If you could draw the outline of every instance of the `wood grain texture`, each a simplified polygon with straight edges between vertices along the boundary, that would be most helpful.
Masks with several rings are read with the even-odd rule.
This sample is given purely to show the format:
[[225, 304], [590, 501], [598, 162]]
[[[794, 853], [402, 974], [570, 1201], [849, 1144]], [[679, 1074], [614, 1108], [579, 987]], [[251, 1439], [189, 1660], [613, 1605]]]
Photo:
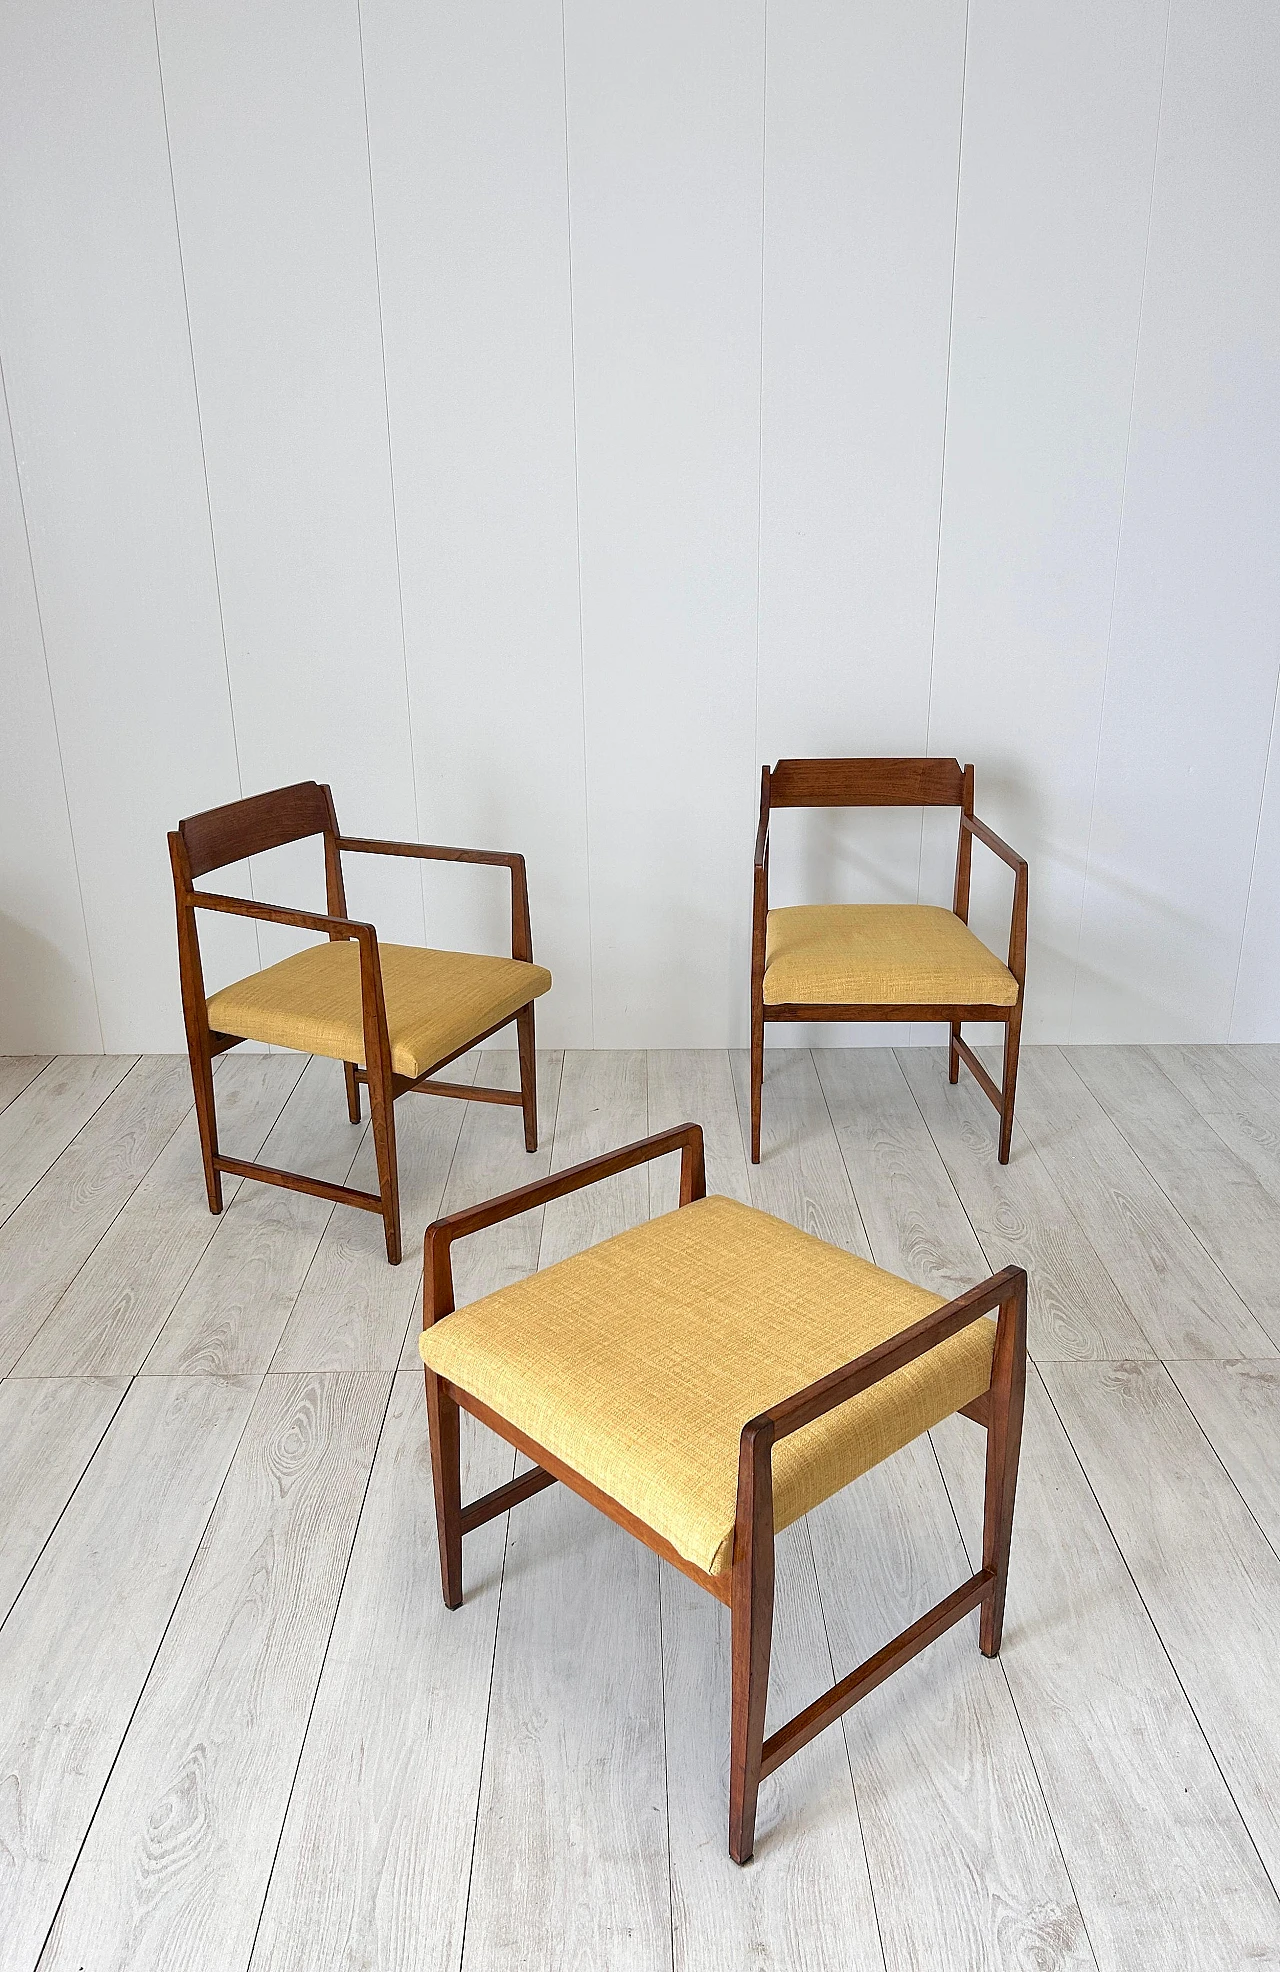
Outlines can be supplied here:
[[22, 1055], [0, 1055], [0, 1113], [4, 1110], [43, 1070], [55, 1057], [48, 1055], [34, 1054]]
[[[812, 1057], [806, 1049], [773, 1049], [766, 1052], [761, 1164], [749, 1167], [751, 1203], [829, 1242], [870, 1260], [871, 1250], [842, 1158]], [[741, 1120], [749, 1119], [749, 1066], [746, 1054], [735, 1050], [731, 1056]]]
[[[748, 1167], [730, 1062], [724, 1050], [649, 1050], [647, 1057], [648, 1129], [651, 1134], [692, 1121], [703, 1128], [707, 1195], [727, 1195], [749, 1205], [751, 1197]], [[650, 1217], [677, 1208], [679, 1191], [679, 1160], [672, 1158], [649, 1165]]]
[[652, 1972], [672, 1961], [657, 1557], [564, 1487], [556, 1486], [523, 1505], [510, 1520], [463, 1968], [515, 1963], [544, 1972], [570, 1964]]
[[103, 1234], [141, 1182], [191, 1106], [191, 1086], [185, 1063], [177, 1056], [149, 1056], [139, 1060], [0, 1230], [0, 1369], [7, 1371], [20, 1357]]
[[0, 1112], [0, 1225], [7, 1219], [138, 1060], [132, 1055], [58, 1057]]
[[[762, 1784], [753, 1861], [745, 1872], [725, 1852], [724, 1825], [729, 1786], [729, 1613], [673, 1569], [660, 1567], [668, 1809], [671, 1837], [673, 1943], [675, 1972], [738, 1972], [747, 1964], [761, 1972], [790, 1972], [799, 1965], [837, 1972], [883, 1965], [855, 1791], [840, 1733], [829, 1732]], [[793, 1526], [779, 1537], [767, 1728], [774, 1728], [830, 1683], [832, 1674], [807, 1531]]]
[[1280, 1660], [1258, 1640], [1275, 1634], [1280, 1621], [1280, 1562], [1162, 1364], [1041, 1365], [1046, 1385], [1264, 1865], [1274, 1884], [1280, 1879], [1280, 1801], [1274, 1780], [1280, 1764]]
[[[538, 1053], [537, 1062], [540, 1144], [536, 1153], [527, 1153], [511, 1112], [484, 1104], [470, 1105], [463, 1120], [446, 1186], [432, 1217], [442, 1216], [526, 1184], [550, 1171], [563, 1056], [559, 1051]], [[451, 1252], [456, 1307], [533, 1273], [537, 1269], [542, 1227], [542, 1210], [534, 1210], [460, 1240]], [[494, 1087], [518, 1087], [518, 1059], [513, 1052], [498, 1050], [481, 1054], [477, 1072]], [[404, 1336], [400, 1367], [420, 1370], [421, 1303], [418, 1299]]]
[[1144, 1332], [1164, 1359], [1274, 1355], [1275, 1347], [1063, 1055], [1057, 1048], [1034, 1048], [1023, 1054], [1019, 1117], [1055, 1184], [1106, 1256], [1107, 1268]]
[[1135, 1048], [1073, 1048], [1066, 1058], [1275, 1345], [1280, 1347], [1280, 1214], [1276, 1200], [1146, 1050]]
[[1154, 1046], [1143, 1051], [1195, 1106], [1240, 1161], [1245, 1164], [1273, 1198], [1280, 1202], [1280, 1050], [1260, 1044], [1247, 1046]]
[[93, 1379], [69, 1378], [29, 1383], [10, 1379], [0, 1383], [0, 1499], [6, 1503], [0, 1519], [0, 1620], [2, 1624], [120, 1404], [126, 1388], [125, 1378]]
[[968, 1290], [992, 1271], [891, 1049], [848, 1049], [814, 1052], [815, 1067], [876, 1264], [949, 1299]]
[[[19, 1376], [135, 1374], [221, 1223], [208, 1209], [196, 1122], [193, 1111], [186, 1116], [116, 1219], [107, 1229], [15, 1367]], [[302, 1073], [306, 1061], [298, 1055], [261, 1053], [223, 1057], [216, 1075], [222, 1142], [232, 1154], [256, 1155]], [[240, 1187], [240, 1180], [228, 1179], [225, 1194], [229, 1204]]]
[[388, 1398], [387, 1377], [268, 1377], [264, 1380], [220, 1497], [40, 1962], [44, 1972], [92, 1964], [103, 1972], [181, 1966], [218, 1972], [247, 1964]]
[[[1000, 1666], [979, 1656], [976, 1619], [966, 1619], [847, 1714], [844, 1723], [886, 1959], [889, 1966], [1042, 1967], [1095, 1966], [1031, 1759]], [[965, 1578], [968, 1563], [929, 1441], [923, 1437], [809, 1515], [823, 1611], [837, 1675], [855, 1666]]]
[[[463, 1967], [487, 1968], [508, 1958], [532, 1969], [607, 1965], [621, 1972], [669, 1965], [671, 1952], [658, 1572], [656, 1557], [561, 1485], [525, 1503], [510, 1519]], [[645, 1057], [631, 1052], [569, 1052], [565, 1054], [552, 1164], [557, 1171], [645, 1134]], [[646, 1172], [641, 1166], [546, 1207], [540, 1260], [545, 1265], [645, 1219], [648, 1201]]]
[[[360, 1966], [366, 1972], [452, 1972], [460, 1959], [506, 1532], [505, 1521], [494, 1522], [467, 1538], [467, 1600], [460, 1611], [446, 1610], [440, 1596], [421, 1374], [397, 1375], [287, 1816], [252, 1961], [255, 1972], [312, 1972], [319, 1966]], [[492, 1434], [463, 1417], [463, 1499], [476, 1497], [511, 1477], [515, 1456]]]
[[[568, 1050], [564, 1053], [551, 1170], [556, 1172], [644, 1137], [647, 1130], [647, 1057], [638, 1050]], [[648, 1169], [642, 1165], [552, 1203], [545, 1208], [538, 1265], [547, 1266], [648, 1218]]]
[[184, 1581], [253, 1401], [253, 1384], [243, 1380], [186, 1378], [134, 1384], [93, 1464], [93, 1482], [80, 1486], [0, 1632], [0, 1962], [3, 1972], [29, 1972], [37, 1958]]
[[1020, 1133], [1007, 1166], [1000, 1166], [989, 1142], [990, 1128], [986, 1102], [964, 1079], [954, 1088], [946, 1083], [944, 1052], [914, 1048], [898, 1051], [899, 1063], [992, 1267], [1019, 1264], [1027, 1269], [1029, 1288], [1029, 1349], [1033, 1358], [1146, 1358], [1156, 1354], [1071, 1208], [1069, 1199], [1052, 1179], [1025, 1132]]
[[[401, 1355], [420, 1283], [424, 1227], [438, 1210], [462, 1127], [482, 1105], [424, 1096], [407, 1096], [397, 1104], [396, 1120], [404, 1258], [398, 1267], [388, 1267], [380, 1221], [361, 1212], [333, 1212], [277, 1348], [272, 1368], [296, 1370], [307, 1368], [393, 1371]], [[374, 1144], [366, 1137], [352, 1170], [352, 1183], [376, 1186]], [[450, 1066], [448, 1076], [461, 1082], [474, 1080], [481, 1057], [473, 1052]], [[502, 1109], [496, 1113], [513, 1141], [520, 1143], [519, 1119], [513, 1111]]]
[[[221, 1216], [200, 1265], [178, 1299], [142, 1366], [145, 1374], [244, 1373], [266, 1371], [334, 1208], [326, 1201], [272, 1186], [246, 1182]], [[312, 1057], [263, 1145], [264, 1161], [344, 1183], [360, 1144], [362, 1134], [348, 1122], [340, 1062]], [[368, 1218], [381, 1241], [381, 1221]]]
[[[1192, 1972], [1230, 1972], [1243, 1965], [1280, 1965], [1280, 1905], [1053, 1406], [1033, 1373], [1029, 1385], [1002, 1663], [1101, 1972], [1175, 1964]], [[978, 1562], [984, 1464], [982, 1436], [957, 1417], [931, 1433], [972, 1563]], [[1222, 1366], [1194, 1365], [1194, 1369], [1216, 1377]]]
[[1273, 1548], [1280, 1554], [1280, 1473], [1275, 1452], [1280, 1442], [1280, 1362], [1265, 1360], [1215, 1364], [1171, 1363], [1168, 1369], [1187, 1405]]

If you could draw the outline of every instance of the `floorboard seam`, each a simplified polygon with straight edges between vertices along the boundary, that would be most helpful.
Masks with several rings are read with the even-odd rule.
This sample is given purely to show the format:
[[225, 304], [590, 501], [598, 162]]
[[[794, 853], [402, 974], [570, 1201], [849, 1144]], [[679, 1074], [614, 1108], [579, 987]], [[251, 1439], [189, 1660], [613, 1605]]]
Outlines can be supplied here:
[[[129, 1067], [104, 1095], [73, 1135], [44, 1168], [24, 1193], [0, 1218], [0, 1228], [9, 1221], [83, 1133], [98, 1114], [106, 1102], [110, 1100], [134, 1071], [142, 1057], [134, 1056]], [[31, 1087], [41, 1078], [37, 1075], [27, 1087]], [[53, 1061], [70, 1059], [72, 1057], [58, 1056]]]
[[[118, 1400], [85, 1462], [70, 1493], [49, 1529], [8, 1608], [0, 1618], [0, 1631], [10, 1618], [25, 1588], [67, 1511], [81, 1488], [91, 1466], [115, 1421], [132, 1385], [133, 1379], [128, 1378]], [[30, 1381], [57, 1381], [60, 1379], [30, 1379]]]
[[1173, 1655], [1164, 1638], [1096, 1491], [1080, 1453], [1044, 1379], [1040, 1378], [1040, 1383], [1049, 1404], [1053, 1410], [1113, 1544], [1164, 1656], [1226, 1791], [1265, 1878], [1279, 1900], [1280, 1886], [1269, 1870], [1216, 1752], [1211, 1739], [1187, 1690]]
[[[291, 1779], [278, 1830], [253, 1936], [245, 1963], [246, 1969], [252, 1964], [294, 1792], [331, 1646], [371, 1483], [372, 1475], [384, 1434], [395, 1385], [395, 1370], [388, 1373], [386, 1399], [366, 1474], [359, 1507], [354, 1519], [351, 1537], [327, 1637], [320, 1661]], [[324, 1372], [287, 1372], [293, 1375], [333, 1374]]]
[[[254, 1401], [247, 1408], [243, 1424], [212, 1502], [198, 1540], [194, 1543], [191, 1558], [162, 1629], [145, 1676], [140, 1681], [138, 1691], [110, 1762], [92, 1812], [86, 1819], [85, 1827], [36, 1959], [37, 1966], [44, 1956], [83, 1853], [131, 1730], [165, 1641], [208, 1533], [209, 1528], [237, 1458], [254, 1410], [263, 1379], [259, 1376]], [[124, 1394], [126, 1398], [138, 1379], [136, 1375], [130, 1377]]]
[[1158, 1190], [1189, 1236], [1199, 1248], [1208, 1262], [1269, 1340], [1276, 1342], [1262, 1319], [1206, 1245], [1168, 1191], [1155, 1171], [1149, 1167], [1138, 1150], [1131, 1142], [1122, 1125], [1098, 1099], [1070, 1058], [1071, 1049], [1059, 1048], [1071, 1071], [1103, 1117], [1111, 1124], [1141, 1168]]

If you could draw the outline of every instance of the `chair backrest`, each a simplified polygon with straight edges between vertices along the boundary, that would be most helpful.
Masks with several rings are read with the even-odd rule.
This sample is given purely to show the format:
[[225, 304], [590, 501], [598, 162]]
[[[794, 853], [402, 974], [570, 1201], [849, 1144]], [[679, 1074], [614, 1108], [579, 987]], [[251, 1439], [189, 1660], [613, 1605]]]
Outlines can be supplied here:
[[309, 781], [229, 803], [180, 821], [177, 827], [187, 854], [192, 878], [282, 845], [317, 834], [337, 836], [337, 821], [329, 787]]
[[783, 759], [766, 772], [767, 803], [771, 807], [867, 806], [972, 806], [972, 771], [951, 758], [910, 758]]

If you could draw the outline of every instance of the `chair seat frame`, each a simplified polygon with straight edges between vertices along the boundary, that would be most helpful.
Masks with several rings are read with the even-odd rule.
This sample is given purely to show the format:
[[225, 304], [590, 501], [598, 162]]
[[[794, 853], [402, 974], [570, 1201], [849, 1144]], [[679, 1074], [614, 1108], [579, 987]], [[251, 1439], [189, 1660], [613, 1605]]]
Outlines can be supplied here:
[[[168, 837], [174, 884], [182, 1000], [209, 1206], [214, 1215], [223, 1211], [223, 1176], [250, 1178], [369, 1211], [382, 1217], [388, 1262], [398, 1265], [402, 1252], [394, 1102], [405, 1093], [422, 1093], [522, 1107], [526, 1150], [537, 1149], [535, 1009], [532, 1000], [439, 1059], [415, 1079], [393, 1071], [377, 934], [373, 925], [348, 918], [342, 862], [343, 853], [495, 866], [509, 870], [511, 886], [511, 957], [533, 963], [525, 863], [520, 854], [341, 835], [329, 786], [306, 781], [184, 819]], [[359, 946], [364, 1062], [343, 1062], [349, 1120], [361, 1121], [360, 1086], [368, 1089], [379, 1189], [375, 1193], [221, 1153], [218, 1143], [212, 1060], [247, 1038], [218, 1032], [210, 1026], [199, 943], [197, 914], [205, 910], [324, 934], [332, 941], [352, 940]], [[197, 889], [196, 878], [269, 849], [319, 834], [324, 840], [327, 913], [318, 913]], [[436, 1080], [441, 1069], [512, 1022], [516, 1023], [520, 1088], [508, 1090]]]
[[[1025, 860], [974, 814], [974, 768], [946, 758], [870, 758], [866, 759], [780, 760], [773, 769], [763, 766], [759, 821], [755, 848], [750, 1005], [751, 1161], [760, 1162], [765, 1022], [944, 1022], [949, 1025], [948, 1080], [955, 1085], [963, 1061], [1000, 1114], [998, 1161], [1006, 1164], [1010, 1156], [1026, 965], [1028, 867]], [[969, 916], [972, 845], [975, 839], [1015, 872], [1007, 966], [1017, 985], [1013, 1005], [897, 1002], [890, 1004], [766, 1003], [764, 996], [769, 898], [770, 823], [772, 808], [827, 806], [959, 806], [960, 812], [952, 911], [966, 925]], [[1002, 1083], [998, 1086], [962, 1035], [963, 1022], [995, 1022], [1005, 1026]]]
[[[451, 1610], [463, 1604], [462, 1547], [464, 1536], [558, 1480], [731, 1609], [731, 1749], [728, 1845], [731, 1858], [744, 1865], [753, 1854], [759, 1786], [763, 1779], [975, 1607], [980, 1610], [979, 1649], [996, 1657], [1001, 1643], [1025, 1392], [1027, 1277], [1021, 1268], [1009, 1267], [867, 1352], [743, 1423], [740, 1439], [732, 1563], [726, 1574], [710, 1574], [678, 1553], [663, 1536], [480, 1400], [424, 1365], [443, 1599]], [[772, 1456], [775, 1443], [873, 1386], [993, 1310], [998, 1312], [990, 1387], [962, 1413], [988, 1432], [982, 1566], [890, 1642], [766, 1738], [764, 1732], [774, 1608], [775, 1556]], [[689, 1124], [662, 1132], [431, 1224], [424, 1240], [423, 1331], [455, 1311], [450, 1247], [456, 1240], [671, 1152], [681, 1155], [680, 1207], [706, 1195], [703, 1138], [699, 1125]], [[462, 1503], [459, 1414], [464, 1409], [533, 1461], [534, 1468], [471, 1503]]]

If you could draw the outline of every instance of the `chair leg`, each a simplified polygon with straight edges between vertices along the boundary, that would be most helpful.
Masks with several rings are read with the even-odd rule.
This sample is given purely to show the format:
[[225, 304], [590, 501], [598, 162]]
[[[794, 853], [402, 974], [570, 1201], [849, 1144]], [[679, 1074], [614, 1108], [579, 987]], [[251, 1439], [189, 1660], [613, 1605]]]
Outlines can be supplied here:
[[459, 1409], [456, 1403], [448, 1396], [438, 1376], [424, 1368], [443, 1600], [453, 1610], [463, 1603]]
[[753, 997], [751, 1012], [750, 1047], [750, 1124], [751, 1134], [750, 1157], [753, 1164], [760, 1163], [761, 1147], [761, 1131], [764, 1029], [763, 1008]]
[[998, 1161], [1002, 1164], [1009, 1162], [1014, 1115], [1014, 1106], [1018, 1063], [1022, 1009], [1020, 1004], [1015, 1007], [1007, 1025], [1003, 1064], [1001, 1120]]
[[959, 1043], [961, 1036], [961, 1022], [952, 1022], [950, 1029], [950, 1040], [948, 1064], [948, 1079], [950, 1084], [955, 1085], [959, 1081], [960, 1063]]
[[344, 1076], [349, 1118], [351, 1124], [358, 1124], [361, 1119], [360, 1087], [356, 1074], [355, 1066], [349, 1062], [344, 1062]]
[[984, 1515], [983, 1566], [995, 1570], [995, 1579], [981, 1609], [979, 1642], [982, 1653], [990, 1658], [998, 1655], [1001, 1642], [1025, 1395], [1026, 1361], [1026, 1276], [1021, 1277], [1009, 1301], [1002, 1304], [999, 1316], [990, 1394]]
[[746, 1864], [753, 1854], [769, 1674], [774, 1596], [774, 1540], [771, 1515], [768, 1526], [749, 1544], [747, 1554], [733, 1566], [731, 1616], [732, 1693], [729, 1852], [735, 1863]]
[[393, 1094], [379, 1076], [369, 1080], [370, 1109], [382, 1206], [387, 1255], [390, 1265], [401, 1261], [401, 1236]]
[[537, 1151], [538, 1141], [534, 1007], [531, 1002], [517, 1013], [516, 1019], [525, 1146], [527, 1152]]
[[189, 1042], [189, 1053], [195, 1104], [210, 1213], [220, 1214], [223, 1208], [222, 1175], [216, 1166], [218, 1147], [212, 1059], [207, 1049]]

